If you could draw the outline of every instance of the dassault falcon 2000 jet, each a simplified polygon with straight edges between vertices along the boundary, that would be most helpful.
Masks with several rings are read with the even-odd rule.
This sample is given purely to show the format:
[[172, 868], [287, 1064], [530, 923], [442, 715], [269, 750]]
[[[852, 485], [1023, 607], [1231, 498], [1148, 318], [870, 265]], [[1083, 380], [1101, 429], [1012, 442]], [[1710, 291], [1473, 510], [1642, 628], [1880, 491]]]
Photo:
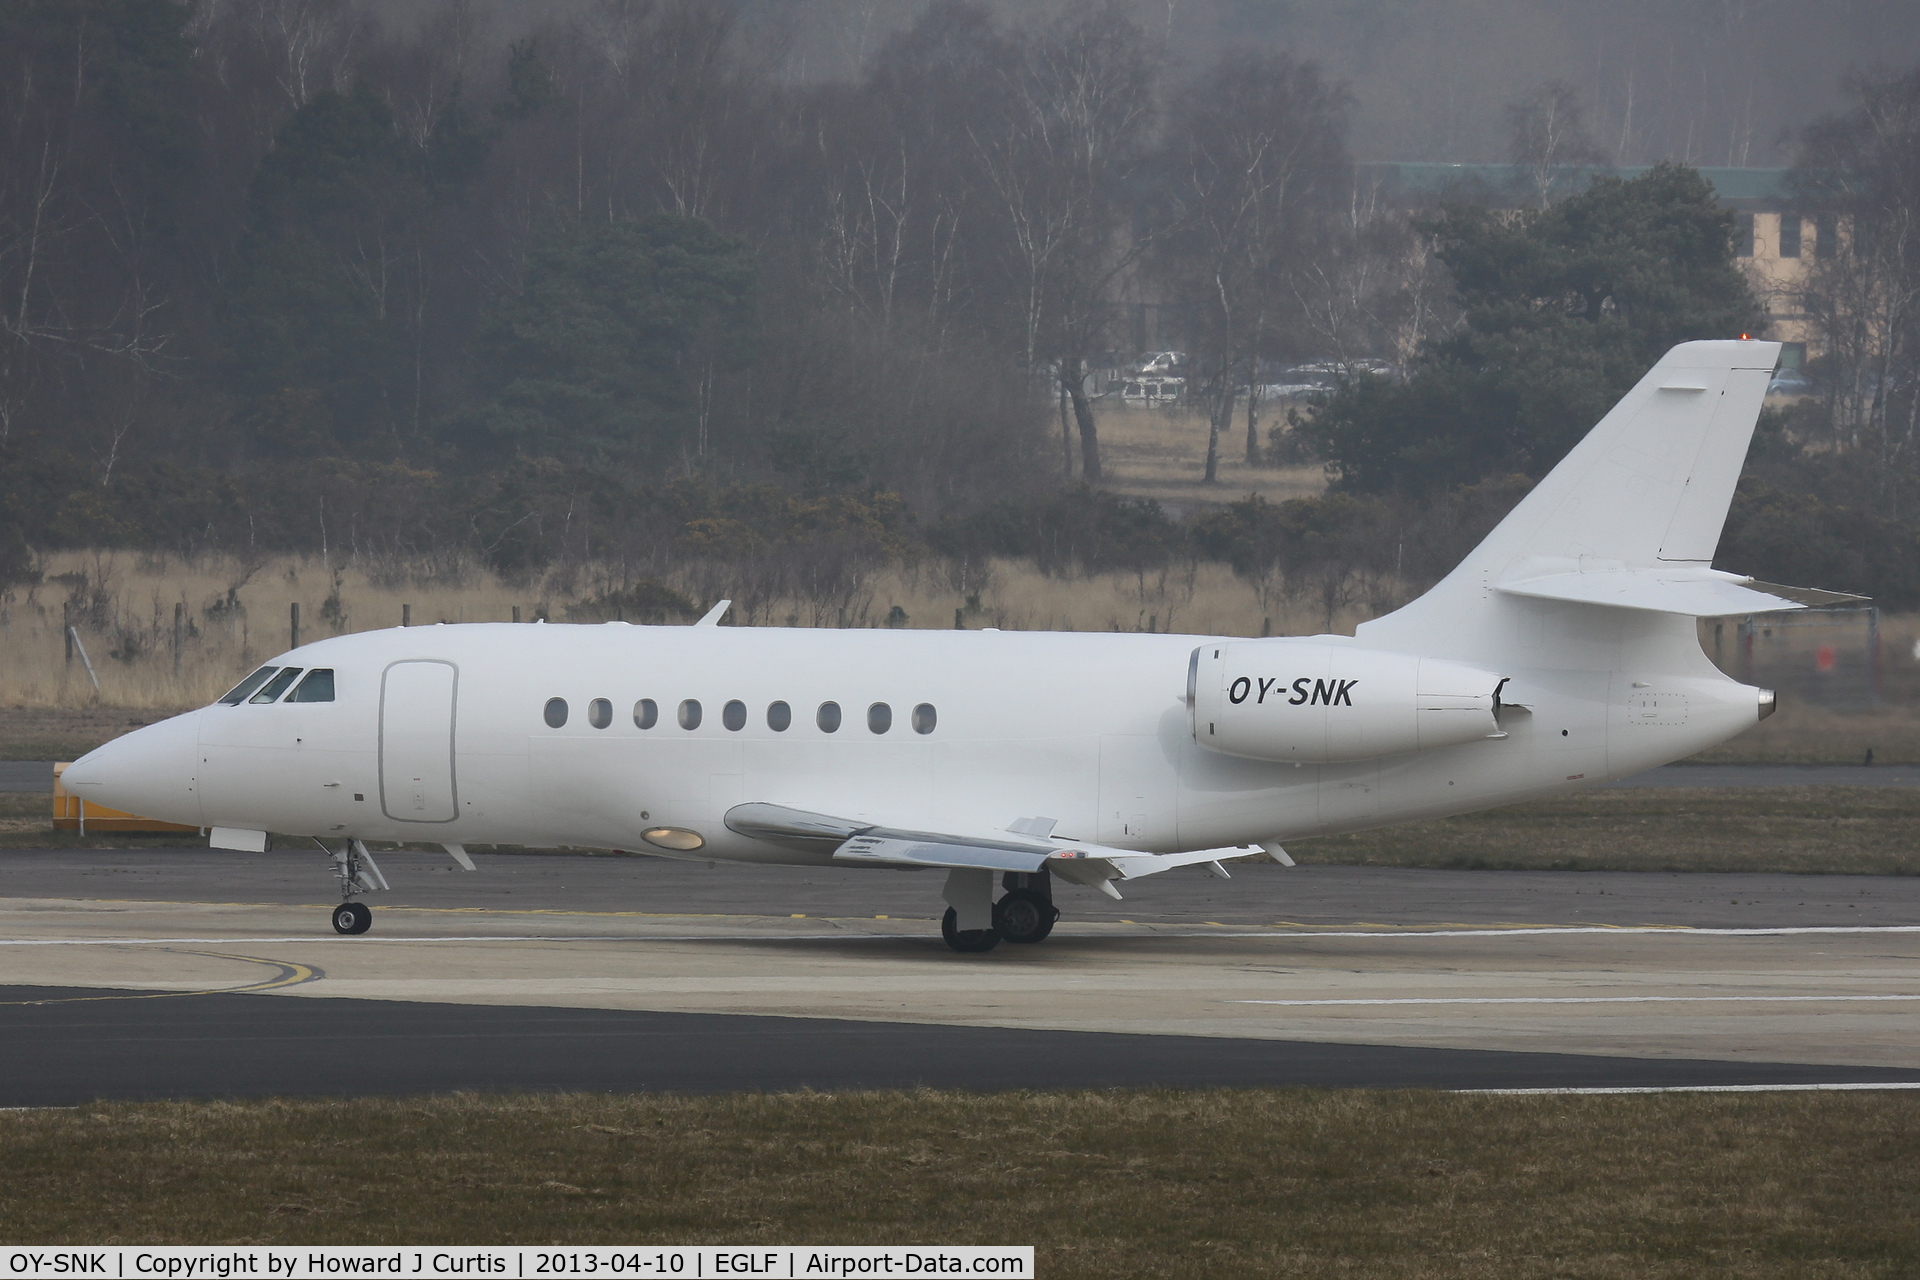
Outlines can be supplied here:
[[436, 843], [471, 870], [466, 843], [637, 850], [706, 860], [944, 871], [944, 938], [962, 953], [1045, 939], [1057, 920], [1056, 881], [1120, 897], [1120, 886], [1158, 872], [1267, 853], [1285, 863], [1284, 841], [1507, 805], [1631, 774], [1719, 743], [1771, 713], [1774, 695], [1723, 676], [1700, 649], [1696, 617], [1798, 608], [1852, 597], [1758, 583], [1710, 567], [1779, 346], [1745, 340], [1693, 342], [1674, 347], [1450, 575], [1417, 600], [1346, 635], [1256, 639], [1139, 634], [766, 629], [717, 626], [725, 601], [696, 626], [445, 624], [325, 638], [274, 658], [213, 704], [111, 741], [65, 770], [68, 792], [120, 809], [210, 829], [215, 848], [267, 851], [270, 831], [310, 838], [331, 853], [344, 899], [332, 918], [340, 933], [364, 933], [372, 918], [359, 896], [387, 886], [367, 842]]

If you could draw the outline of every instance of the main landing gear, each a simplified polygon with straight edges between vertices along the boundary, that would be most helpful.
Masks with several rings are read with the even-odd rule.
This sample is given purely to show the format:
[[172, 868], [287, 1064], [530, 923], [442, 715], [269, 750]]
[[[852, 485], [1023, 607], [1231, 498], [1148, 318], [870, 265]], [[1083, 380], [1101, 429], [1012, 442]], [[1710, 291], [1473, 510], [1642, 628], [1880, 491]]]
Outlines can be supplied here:
[[332, 913], [332, 926], [341, 935], [357, 935], [366, 933], [372, 924], [370, 908], [354, 899], [360, 893], [388, 889], [388, 885], [364, 843], [357, 839], [347, 839], [337, 851], [316, 839], [317, 843], [332, 856], [343, 901]]
[[1049, 935], [1061, 912], [1052, 903], [1050, 873], [1044, 868], [1034, 873], [1006, 872], [1002, 877], [1003, 897], [993, 900], [993, 872], [985, 869], [951, 869], [943, 896], [951, 904], [942, 919], [942, 937], [954, 951], [968, 955], [989, 952], [1001, 941], [1020, 944], [1038, 943]]

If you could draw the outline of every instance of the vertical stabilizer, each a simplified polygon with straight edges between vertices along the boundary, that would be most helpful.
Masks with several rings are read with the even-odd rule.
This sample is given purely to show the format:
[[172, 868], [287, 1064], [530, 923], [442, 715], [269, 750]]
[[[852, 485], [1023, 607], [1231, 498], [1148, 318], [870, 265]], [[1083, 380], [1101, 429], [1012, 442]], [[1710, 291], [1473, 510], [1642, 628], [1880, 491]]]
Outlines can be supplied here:
[[1710, 566], [1779, 349], [1779, 343], [1741, 340], [1690, 342], [1674, 347], [1442, 582], [1403, 609], [1361, 627], [1360, 636], [1371, 646], [1433, 650], [1435, 635], [1471, 631], [1470, 616], [1484, 610], [1500, 585], [1543, 575], [1639, 569], [1705, 569]]

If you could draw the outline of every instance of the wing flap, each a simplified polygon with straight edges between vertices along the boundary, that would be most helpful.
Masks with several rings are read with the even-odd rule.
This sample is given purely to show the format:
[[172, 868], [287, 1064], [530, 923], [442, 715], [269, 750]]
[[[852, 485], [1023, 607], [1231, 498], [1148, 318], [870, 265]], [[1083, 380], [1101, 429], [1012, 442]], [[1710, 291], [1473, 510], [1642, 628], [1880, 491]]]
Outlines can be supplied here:
[[1023, 819], [1006, 835], [978, 836], [895, 829], [763, 802], [736, 805], [725, 814], [725, 825], [735, 833], [804, 851], [829, 853], [836, 864], [907, 868], [979, 869], [1032, 873], [1046, 866], [1064, 879], [1118, 896], [1112, 884], [1194, 864], [1211, 864], [1260, 852], [1258, 846], [1221, 848], [1165, 854], [1144, 853], [1040, 834], [1054, 825], [1052, 819]]
[[876, 828], [871, 832], [853, 837], [834, 852], [833, 860], [840, 863], [956, 869], [981, 869], [1030, 873], [1036, 872], [1048, 861], [1049, 851], [1045, 848], [973, 842], [964, 839], [903, 832], [891, 832]]

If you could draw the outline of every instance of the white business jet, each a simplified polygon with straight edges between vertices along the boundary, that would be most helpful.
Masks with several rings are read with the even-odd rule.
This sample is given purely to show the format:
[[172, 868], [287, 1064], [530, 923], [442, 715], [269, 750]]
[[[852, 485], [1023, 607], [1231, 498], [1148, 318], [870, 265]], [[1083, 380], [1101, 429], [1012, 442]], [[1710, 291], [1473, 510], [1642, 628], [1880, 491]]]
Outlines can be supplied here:
[[1056, 880], [1119, 897], [1121, 885], [1164, 871], [1268, 853], [1285, 863], [1284, 841], [1501, 806], [1629, 775], [1721, 742], [1771, 713], [1774, 694], [1726, 678], [1701, 652], [1695, 617], [1799, 608], [1854, 597], [1760, 584], [1710, 567], [1779, 346], [1771, 342], [1702, 341], [1676, 346], [1447, 578], [1415, 602], [1346, 636], [1259, 639], [1126, 634], [760, 629], [717, 627], [725, 602], [694, 627], [465, 624], [387, 630], [320, 640], [274, 658], [213, 704], [111, 741], [65, 770], [71, 794], [155, 818], [210, 827], [213, 847], [265, 852], [271, 831], [311, 838], [332, 854], [343, 893], [334, 928], [362, 934], [372, 918], [358, 896], [387, 886], [367, 842], [436, 843], [471, 870], [466, 843], [637, 850], [706, 860], [945, 871], [943, 936], [962, 953], [1043, 940], [1054, 926]]

